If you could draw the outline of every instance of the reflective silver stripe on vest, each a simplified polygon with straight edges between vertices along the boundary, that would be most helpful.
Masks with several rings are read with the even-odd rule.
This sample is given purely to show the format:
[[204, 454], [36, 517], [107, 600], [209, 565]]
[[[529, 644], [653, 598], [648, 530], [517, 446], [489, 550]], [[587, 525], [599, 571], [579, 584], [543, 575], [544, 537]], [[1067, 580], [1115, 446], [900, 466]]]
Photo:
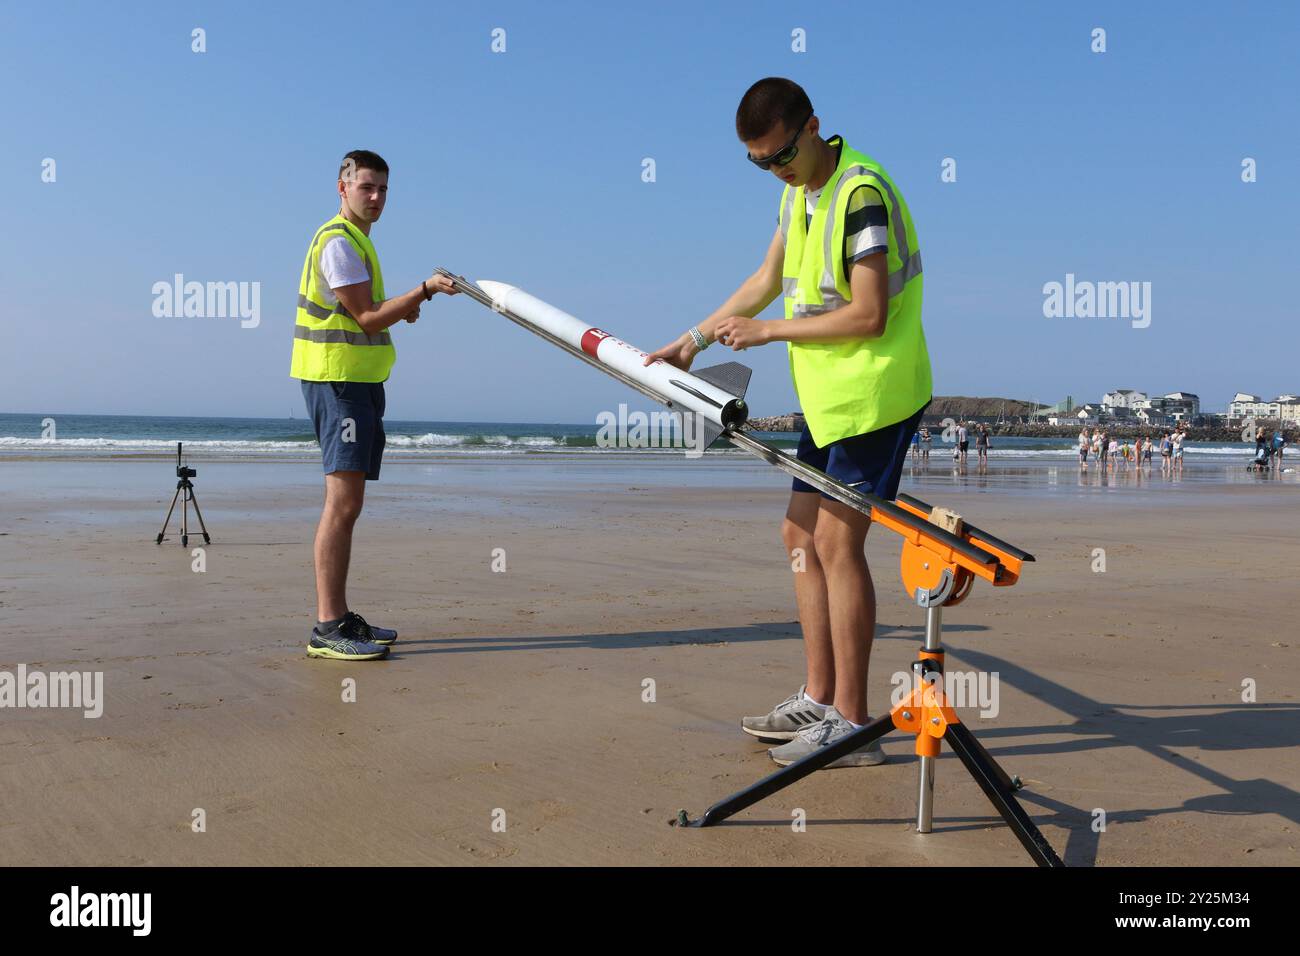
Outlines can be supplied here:
[[[350, 319], [354, 318], [340, 300], [332, 310], [308, 299], [304, 292], [300, 291], [298, 299], [298, 306], [306, 311], [314, 318], [324, 320], [336, 314]], [[338, 231], [355, 243], [347, 226], [342, 223], [330, 223], [321, 227], [312, 240], [306, 282], [309, 288], [311, 284], [311, 271], [316, 261], [316, 246], [321, 236], [328, 232]], [[374, 274], [370, 261], [363, 248], [362, 257], [368, 276], [373, 284]]]
[[318, 304], [307, 298], [304, 294], [299, 293], [298, 306], [306, 311], [315, 318], [323, 320], [336, 314], [350, 319], [353, 317], [340, 300], [332, 310]]
[[328, 223], [320, 228], [312, 241], [313, 246], [325, 232], [332, 231], [339, 231], [349, 235], [351, 239], [350, 233], [346, 226], [341, 223]]
[[[922, 273], [921, 257], [919, 250], [906, 261], [903, 267], [888, 276], [887, 296], [891, 299], [902, 293], [907, 282]], [[848, 303], [840, 295], [823, 292], [823, 305], [818, 306], [794, 304], [793, 310], [796, 314], [809, 315], [819, 314]], [[794, 297], [797, 291], [798, 280], [783, 279], [783, 292], [788, 297]]]
[[314, 318], [324, 320], [335, 314], [339, 314], [351, 318], [340, 302], [334, 309], [330, 309], [313, 302], [300, 292], [298, 299], [298, 307], [306, 311]]
[[[830, 199], [823, 235], [823, 259], [824, 269], [821, 279], [822, 305], [794, 304], [793, 313], [800, 315], [817, 315], [848, 304], [835, 290], [833, 253], [832, 249], [836, 208], [842, 191], [851, 178], [861, 176], [871, 179], [884, 194], [898, 254], [902, 265], [888, 276], [887, 296], [892, 298], [902, 293], [907, 282], [923, 273], [919, 249], [912, 255], [908, 244], [906, 227], [896, 195], [887, 181], [876, 172], [855, 163], [844, 170]], [[795, 297], [799, 279], [782, 278], [783, 294], [787, 297]], [[793, 212], [793, 189], [787, 202], [782, 222], [783, 234], [788, 232], [789, 217]]]
[[[832, 258], [832, 248], [836, 211], [841, 194], [849, 180], [855, 176], [868, 173], [864, 166], [854, 164], [845, 168], [836, 185], [835, 189], [830, 198], [823, 230], [823, 273], [821, 279], [821, 285], [824, 290], [835, 289], [834, 274], [834, 265], [838, 258]], [[841, 249], [839, 256], [843, 257]], [[845, 148], [842, 143], [841, 149]]]
[[[356, 243], [347, 226], [341, 223], [328, 223], [320, 228], [313, 238], [309, 252], [307, 273], [304, 280], [309, 289], [311, 285], [312, 269], [316, 264], [316, 245], [322, 235], [331, 231], [339, 231], [351, 241]], [[299, 294], [299, 305], [317, 318], [323, 319], [334, 313], [353, 318], [340, 301], [332, 312], [327, 311], [320, 315], [319, 310], [324, 308], [314, 303], [306, 305], [305, 289]], [[362, 247], [361, 254], [370, 282], [374, 282], [374, 272], [369, 258]]]
[[[313, 260], [315, 259], [315, 247], [321, 236], [327, 232], [336, 231], [341, 233], [353, 242], [357, 242], [349, 230], [343, 223], [333, 223], [324, 225], [317, 233], [312, 240], [311, 252]], [[368, 257], [362, 247], [361, 255], [369, 277], [373, 283], [373, 270]]]
[[794, 211], [794, 203], [798, 190], [787, 186], [786, 189], [786, 197], [783, 202], [780, 224], [783, 246], [787, 242], [788, 236]]
[[342, 343], [361, 346], [386, 346], [392, 344], [391, 335], [386, 331], [374, 334], [338, 329], [310, 329], [301, 325], [296, 325], [294, 334], [296, 339], [302, 339], [315, 343], [337, 344]]
[[860, 165], [853, 165], [845, 169], [832, 196], [823, 237], [824, 257], [823, 288], [834, 288], [832, 248], [834, 215], [841, 193], [850, 179], [859, 176], [867, 177], [877, 184], [886, 197], [888, 217], [892, 226], [898, 255], [902, 265], [888, 276], [888, 297], [892, 298], [901, 293], [909, 280], [922, 272], [920, 253], [910, 254], [906, 227], [896, 195], [886, 180], [877, 173]]
[[888, 280], [888, 296], [892, 298], [902, 293], [907, 282], [922, 273], [921, 255], [919, 250], [903, 262], [902, 267], [889, 275]]
[[795, 315], [802, 316], [811, 316], [826, 313], [844, 306], [849, 303], [836, 293], [823, 294], [823, 301], [819, 304], [795, 303], [792, 310]]

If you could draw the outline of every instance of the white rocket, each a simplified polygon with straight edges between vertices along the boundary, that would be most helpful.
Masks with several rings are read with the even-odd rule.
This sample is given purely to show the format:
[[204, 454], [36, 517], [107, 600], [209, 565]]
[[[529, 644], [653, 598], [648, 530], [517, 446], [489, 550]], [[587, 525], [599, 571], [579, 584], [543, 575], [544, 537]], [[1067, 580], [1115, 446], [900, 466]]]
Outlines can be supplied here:
[[456, 288], [509, 319], [616, 378], [679, 415], [694, 415], [693, 429], [685, 420], [679, 422], [684, 434], [702, 435], [701, 448], [708, 447], [722, 434], [738, 428], [747, 420], [748, 412], [744, 397], [751, 375], [749, 367], [732, 362], [689, 373], [660, 360], [644, 365], [647, 353], [600, 329], [592, 326], [512, 285], [487, 279], [472, 283], [443, 269], [438, 271], [452, 279]]
[[[998, 564], [998, 557], [891, 502], [838, 481], [813, 466], [751, 434], [744, 425], [749, 412], [743, 399], [752, 370], [734, 361], [695, 372], [685, 372], [660, 360], [644, 366], [646, 353], [507, 283], [484, 280], [475, 284], [441, 267], [437, 272], [449, 278], [456, 289], [585, 362], [601, 370], [648, 397], [668, 407], [674, 414], [698, 416], [705, 448], [720, 437], [733, 446], [758, 457], [829, 496], [872, 517], [887, 516], [898, 525], [936, 539], [975, 562], [992, 568]], [[965, 530], [1029, 560], [1033, 557], [967, 524]], [[929, 505], [913, 498], [911, 502], [929, 512]]]

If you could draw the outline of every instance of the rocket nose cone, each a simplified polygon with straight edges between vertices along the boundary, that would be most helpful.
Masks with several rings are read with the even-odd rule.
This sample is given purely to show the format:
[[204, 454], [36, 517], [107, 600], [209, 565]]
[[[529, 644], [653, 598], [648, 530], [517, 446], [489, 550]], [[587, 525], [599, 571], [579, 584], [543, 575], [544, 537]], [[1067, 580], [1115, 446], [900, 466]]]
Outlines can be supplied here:
[[490, 280], [477, 280], [476, 284], [490, 298], [494, 311], [501, 311], [509, 308], [508, 301], [510, 294], [518, 290], [513, 286], [506, 283]]
[[476, 284], [495, 302], [503, 304], [509, 293], [515, 291], [515, 287], [506, 283], [490, 280], [477, 280]]

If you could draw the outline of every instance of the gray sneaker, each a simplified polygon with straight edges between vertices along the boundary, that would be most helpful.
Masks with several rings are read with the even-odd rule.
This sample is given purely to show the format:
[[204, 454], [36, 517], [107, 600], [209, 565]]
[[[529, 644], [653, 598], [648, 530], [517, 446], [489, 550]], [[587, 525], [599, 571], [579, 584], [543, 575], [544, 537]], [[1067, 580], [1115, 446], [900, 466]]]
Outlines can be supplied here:
[[370, 624], [359, 614], [349, 611], [347, 617], [355, 621], [363, 631], [369, 630], [369, 642], [387, 646], [395, 643], [398, 635], [396, 630]]
[[[783, 766], [789, 765], [842, 738], [856, 729], [831, 706], [826, 708], [824, 720], [800, 730], [789, 743], [769, 750], [769, 754], [776, 763]], [[886, 758], [878, 739], [837, 759], [824, 769], [878, 765], [885, 762]]]
[[389, 647], [374, 642], [364, 622], [358, 623], [347, 616], [340, 625], [322, 634], [314, 627], [310, 631], [307, 653], [311, 657], [350, 661], [365, 661], [382, 659], [389, 654]]
[[742, 717], [742, 730], [758, 738], [768, 740], [792, 740], [801, 729], [820, 723], [828, 706], [811, 703], [804, 698], [806, 684], [801, 686], [797, 692], [780, 703], [769, 714], [759, 717]]

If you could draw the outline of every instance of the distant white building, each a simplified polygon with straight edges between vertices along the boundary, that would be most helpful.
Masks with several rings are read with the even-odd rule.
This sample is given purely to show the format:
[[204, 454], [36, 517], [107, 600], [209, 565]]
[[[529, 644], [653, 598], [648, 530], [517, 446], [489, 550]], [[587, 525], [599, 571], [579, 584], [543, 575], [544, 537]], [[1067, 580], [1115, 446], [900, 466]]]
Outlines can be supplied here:
[[1135, 389], [1121, 388], [1106, 393], [1103, 397], [1100, 410], [1100, 417], [1114, 419], [1118, 421], [1134, 421], [1152, 424], [1165, 424], [1194, 418], [1200, 414], [1200, 399], [1193, 393], [1178, 391], [1159, 396], [1148, 397], [1147, 393]]
[[1260, 396], [1238, 391], [1228, 404], [1228, 416], [1229, 420], [1244, 418], [1252, 414], [1251, 408], [1261, 400]]
[[1266, 402], [1261, 396], [1251, 393], [1237, 392], [1229, 404], [1228, 411], [1229, 419], [1241, 419], [1253, 417], [1266, 417], [1269, 413], [1270, 403]]
[[1074, 409], [1074, 414], [1076, 419], [1081, 426], [1095, 426], [1099, 424], [1099, 410], [1097, 406], [1091, 404], [1087, 404]]
[[1164, 395], [1164, 412], [1174, 418], [1185, 419], [1194, 418], [1200, 414], [1200, 399], [1196, 394], [1182, 391], [1175, 391]]
[[1293, 394], [1283, 394], [1269, 402], [1256, 394], [1237, 392], [1229, 406], [1229, 419], [1259, 418], [1264, 419], [1278, 419], [1291, 422], [1300, 422], [1300, 396]]
[[1152, 408], [1148, 402], [1148, 407], [1138, 409], [1134, 414], [1136, 419], [1146, 425], [1155, 426], [1166, 426], [1172, 424], [1174, 420], [1170, 415], [1166, 414], [1159, 408]]
[[1148, 399], [1146, 394], [1140, 391], [1132, 389], [1116, 389], [1104, 395], [1101, 402], [1103, 410], [1113, 413], [1114, 408], [1134, 408], [1136, 403], [1144, 402]]
[[1201, 414], [1199, 397], [1193, 393], [1178, 391], [1151, 398], [1144, 406], [1153, 417], [1164, 419], [1164, 423], [1183, 421], [1189, 421]]

